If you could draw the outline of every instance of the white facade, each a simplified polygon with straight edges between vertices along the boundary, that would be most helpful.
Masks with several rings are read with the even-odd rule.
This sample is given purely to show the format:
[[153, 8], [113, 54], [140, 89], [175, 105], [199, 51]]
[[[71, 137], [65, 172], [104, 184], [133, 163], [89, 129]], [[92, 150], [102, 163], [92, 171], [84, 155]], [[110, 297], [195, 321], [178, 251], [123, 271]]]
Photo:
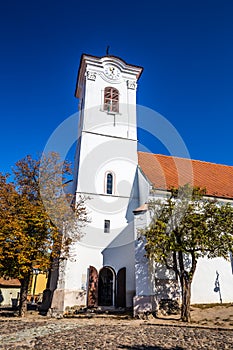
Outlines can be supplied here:
[[12, 298], [13, 299], [16, 301], [18, 301], [19, 298], [20, 288], [19, 286], [13, 287], [8, 287], [4, 286], [0, 288], [0, 300], [2, 300], [2, 302], [0, 302], [0, 306], [12, 306], [13, 304]]
[[[90, 220], [84, 231], [83, 237], [72, 248], [72, 258], [67, 260], [60, 268], [57, 287], [53, 296], [52, 308], [63, 312], [67, 306], [81, 305], [90, 307], [99, 306], [134, 307], [136, 312], [155, 309], [157, 300], [163, 298], [178, 298], [176, 279], [164, 269], [159, 269], [145, 258], [145, 252], [143, 242], [137, 240], [137, 230], [149, 224], [149, 217], [147, 211], [142, 206], [149, 198], [151, 185], [149, 181], [142, 173], [138, 167], [137, 143], [136, 100], [137, 82], [142, 71], [141, 67], [129, 65], [119, 58], [112, 56], [108, 56], [100, 58], [83, 54], [80, 63], [76, 92], [79, 101], [80, 115], [78, 129], [78, 138], [75, 162], [75, 174], [73, 191], [78, 199], [79, 194], [86, 197], [86, 207]], [[209, 262], [204, 259], [199, 261], [192, 288], [192, 303], [209, 302], [219, 302], [220, 294], [216, 287], [216, 278], [218, 273], [222, 302], [233, 302], [233, 278], [231, 264], [221, 259], [215, 259]], [[157, 196], [163, 196], [163, 193], [158, 192]]]
[[[77, 146], [74, 188], [77, 198], [80, 194], [86, 197], [86, 208], [90, 218], [90, 224], [85, 228], [83, 237], [73, 248], [72, 254], [76, 258], [67, 260], [60, 270], [58, 284], [54, 294], [52, 307], [64, 311], [66, 307], [79, 304], [93, 306], [102, 305], [131, 307], [135, 291], [133, 210], [139, 206], [139, 200], [137, 174], [137, 136], [136, 113], [136, 93], [137, 81], [143, 68], [129, 65], [117, 57], [108, 57], [99, 58], [83, 55], [81, 60], [77, 85], [77, 96], [80, 101], [80, 115]], [[96, 285], [92, 284], [93, 272], [99, 275]], [[106, 87], [110, 92], [106, 94]]]

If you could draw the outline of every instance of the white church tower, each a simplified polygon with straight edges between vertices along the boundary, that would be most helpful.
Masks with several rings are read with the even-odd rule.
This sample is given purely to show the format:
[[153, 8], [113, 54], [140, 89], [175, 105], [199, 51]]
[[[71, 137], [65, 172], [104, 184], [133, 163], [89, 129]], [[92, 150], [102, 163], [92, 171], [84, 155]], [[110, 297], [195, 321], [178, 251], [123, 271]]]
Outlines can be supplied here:
[[86, 207], [90, 221], [83, 231], [83, 236], [72, 249], [72, 258], [66, 261], [60, 269], [57, 288], [54, 292], [52, 308], [63, 312], [67, 306], [82, 305], [91, 307], [96, 306], [131, 307], [135, 291], [135, 265], [133, 215], [133, 210], [139, 206], [137, 172], [138, 159], [137, 154], [136, 94], [137, 82], [143, 70], [141, 67], [128, 64], [118, 57], [113, 56], [97, 57], [84, 54], [81, 58], [78, 75], [76, 90], [76, 96], [79, 100], [79, 114], [78, 137], [75, 165], [74, 184], [74, 192], [77, 198], [81, 195], [86, 196]]

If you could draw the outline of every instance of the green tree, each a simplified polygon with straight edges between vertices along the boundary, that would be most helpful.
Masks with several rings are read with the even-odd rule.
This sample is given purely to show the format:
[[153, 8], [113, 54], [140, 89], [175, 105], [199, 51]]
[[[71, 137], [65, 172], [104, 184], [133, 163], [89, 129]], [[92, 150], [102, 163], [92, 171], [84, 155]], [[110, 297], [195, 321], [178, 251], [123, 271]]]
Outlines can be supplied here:
[[203, 257], [211, 258], [220, 257], [229, 260], [229, 253], [233, 251], [233, 209], [231, 204], [209, 199], [204, 197], [205, 191], [198, 188], [192, 188], [186, 185], [177, 189], [172, 189], [170, 198], [162, 200], [152, 201], [148, 204], [151, 215], [151, 222], [149, 226], [141, 231], [142, 236], [146, 236], [146, 242], [145, 246], [147, 257], [166, 266], [169, 269], [174, 271], [180, 283], [182, 299], [181, 312], [181, 317], [182, 321], [189, 322], [191, 318], [190, 313], [191, 285], [196, 268], [198, 258]]
[[70, 165], [61, 161], [59, 155], [55, 153], [51, 154], [44, 156], [39, 160], [35, 160], [28, 156], [17, 162], [14, 171], [14, 181], [10, 183], [8, 175], [0, 174], [0, 275], [7, 277], [19, 278], [21, 284], [19, 313], [22, 317], [26, 313], [27, 303], [27, 293], [31, 274], [34, 266], [39, 265], [41, 269], [49, 269], [53, 260], [68, 257], [71, 244], [80, 238], [82, 227], [85, 223], [87, 219], [83, 197], [75, 201], [72, 196], [65, 192], [65, 184], [67, 177], [71, 172]]

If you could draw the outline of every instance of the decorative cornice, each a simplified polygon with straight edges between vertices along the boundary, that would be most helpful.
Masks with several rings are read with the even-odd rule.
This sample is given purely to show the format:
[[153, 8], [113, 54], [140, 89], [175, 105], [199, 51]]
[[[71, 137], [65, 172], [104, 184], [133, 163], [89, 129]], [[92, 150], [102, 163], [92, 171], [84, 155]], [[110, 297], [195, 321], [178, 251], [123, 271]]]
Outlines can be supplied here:
[[[83, 90], [83, 87], [87, 78], [86, 70], [93, 67], [93, 71], [97, 74], [101, 74], [104, 65], [109, 64], [113, 65], [119, 68], [123, 77], [129, 77], [129, 73], [132, 77], [132, 80], [138, 80], [144, 68], [127, 63], [119, 57], [114, 56], [110, 56], [98, 57], [90, 55], [84, 54], [81, 56], [80, 63], [78, 72], [78, 76], [76, 84], [75, 95], [76, 97], [80, 98]], [[121, 80], [117, 81], [114, 81], [114, 83], [119, 83]]]

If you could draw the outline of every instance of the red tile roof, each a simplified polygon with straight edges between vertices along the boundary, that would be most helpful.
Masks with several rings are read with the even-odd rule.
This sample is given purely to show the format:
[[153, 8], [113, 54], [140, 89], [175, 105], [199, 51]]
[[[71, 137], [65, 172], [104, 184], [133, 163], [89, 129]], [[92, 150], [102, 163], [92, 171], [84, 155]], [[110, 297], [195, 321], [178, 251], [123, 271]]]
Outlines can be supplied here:
[[14, 279], [12, 278], [8, 279], [0, 278], [0, 287], [18, 287], [18, 289], [21, 285], [20, 281], [18, 279]]
[[206, 194], [210, 196], [233, 199], [233, 166], [229, 166], [201, 161], [162, 155], [142, 152], [138, 152], [138, 157], [139, 165], [142, 171], [155, 188], [159, 189], [168, 190], [174, 187], [178, 187], [190, 182], [191, 186], [197, 186], [202, 188], [206, 188]]

